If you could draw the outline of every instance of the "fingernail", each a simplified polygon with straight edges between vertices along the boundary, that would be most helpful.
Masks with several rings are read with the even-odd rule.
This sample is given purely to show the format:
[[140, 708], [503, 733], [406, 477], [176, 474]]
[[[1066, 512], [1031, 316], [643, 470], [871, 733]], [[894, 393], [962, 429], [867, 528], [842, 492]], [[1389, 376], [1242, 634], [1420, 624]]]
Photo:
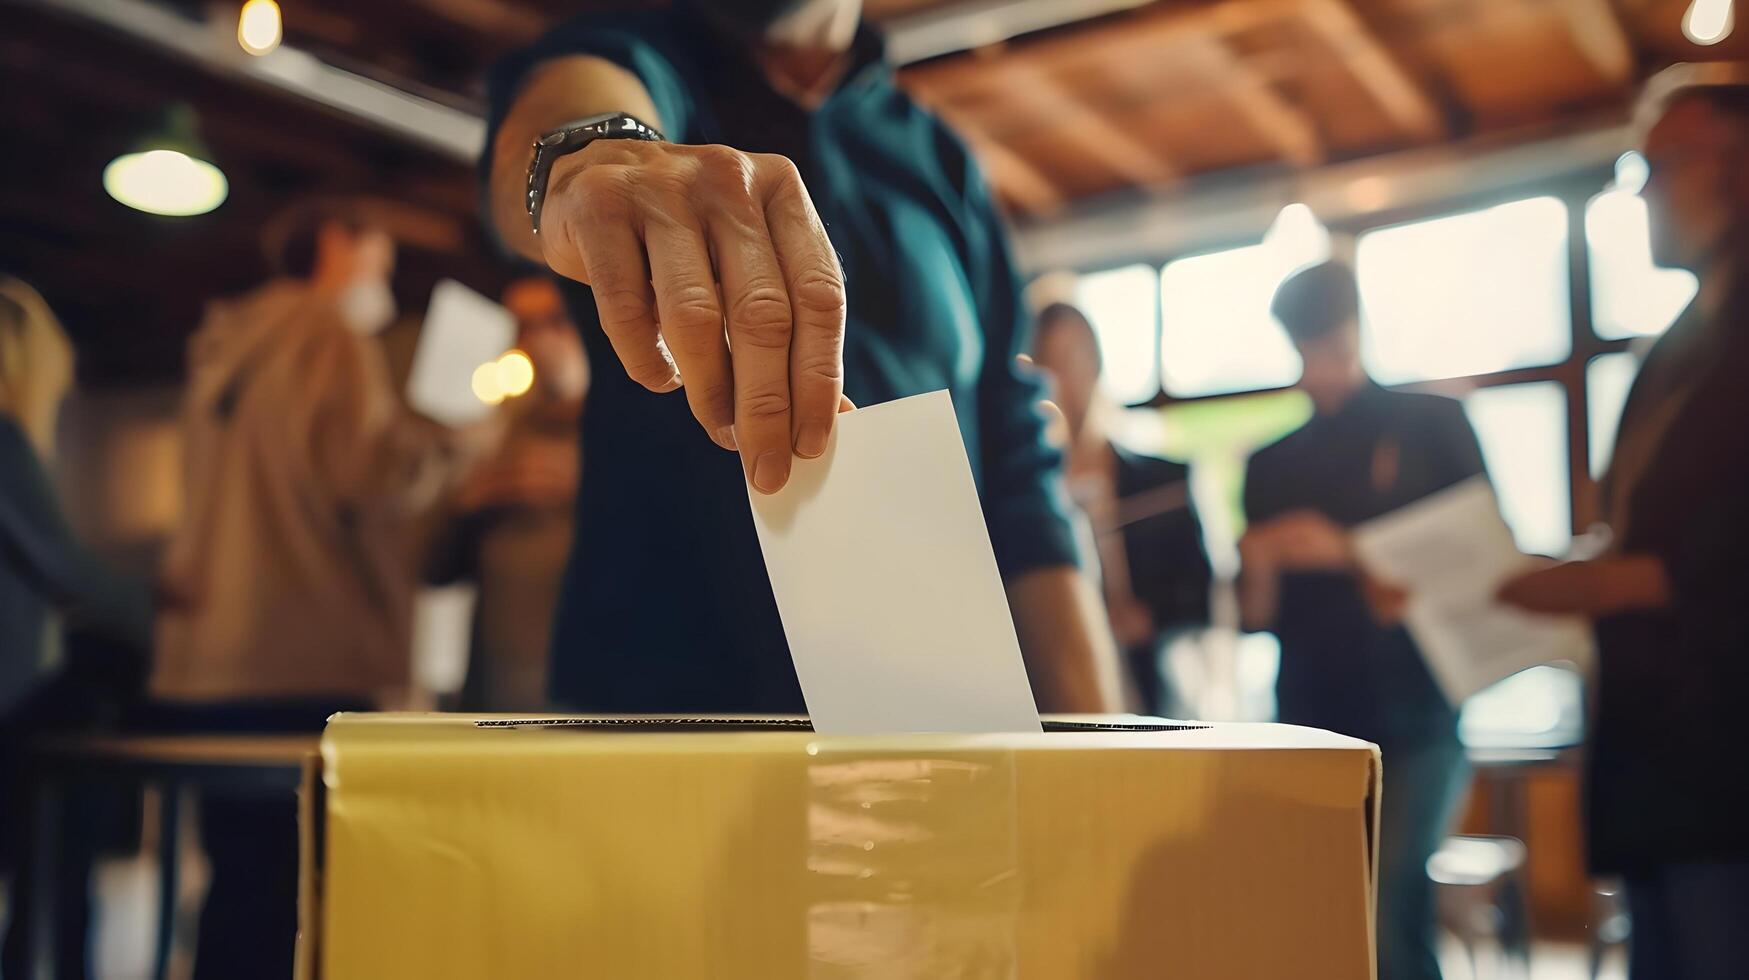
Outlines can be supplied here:
[[722, 448], [731, 451], [736, 451], [738, 447], [732, 425], [724, 425], [717, 429], [713, 435], [713, 441]]
[[805, 458], [816, 458], [822, 455], [826, 448], [828, 437], [828, 430], [825, 425], [817, 422], [807, 422], [800, 427], [795, 444], [796, 453]]
[[788, 476], [788, 454], [772, 451], [760, 455], [755, 464], [753, 475], [754, 486], [763, 493], [774, 493], [782, 487]]
[[677, 389], [682, 386], [682, 381], [677, 372], [667, 381], [655, 389], [659, 393], [666, 393]]

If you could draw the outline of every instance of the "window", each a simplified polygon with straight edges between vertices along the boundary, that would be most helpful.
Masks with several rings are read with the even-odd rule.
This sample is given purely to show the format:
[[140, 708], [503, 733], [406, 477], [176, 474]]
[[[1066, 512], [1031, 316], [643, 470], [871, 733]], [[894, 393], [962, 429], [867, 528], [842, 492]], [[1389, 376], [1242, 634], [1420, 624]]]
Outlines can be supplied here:
[[1651, 260], [1647, 206], [1641, 197], [1624, 189], [1612, 189], [1592, 199], [1586, 207], [1586, 228], [1594, 325], [1599, 336], [1607, 340], [1662, 334], [1691, 300], [1697, 289], [1697, 279], [1687, 271], [1656, 268]]
[[1639, 368], [1639, 359], [1632, 353], [1620, 352], [1596, 356], [1587, 364], [1587, 416], [1590, 471], [1594, 479], [1600, 479], [1608, 466], [1621, 415], [1633, 380]]
[[1160, 275], [1162, 322], [1161, 367], [1167, 392], [1177, 397], [1193, 397], [1279, 387], [1297, 382], [1301, 368], [1299, 356], [1268, 310], [1276, 287], [1293, 271], [1327, 256], [1328, 242], [1301, 235], [1276, 236], [1260, 244], [1184, 258], [1167, 264]]
[[1104, 362], [1103, 382], [1109, 395], [1123, 405], [1149, 401], [1159, 390], [1158, 359], [1156, 355], [1157, 315], [1157, 273], [1151, 265], [1138, 264], [1080, 276], [1074, 294], [1074, 302], [1088, 318], [1098, 339]]
[[1554, 197], [1537, 197], [1481, 210], [1379, 229], [1359, 236], [1356, 251], [1356, 270], [1363, 302], [1362, 351], [1368, 372], [1382, 384], [1402, 384], [1553, 364], [1565, 360], [1571, 352], [1566, 205]]
[[1530, 668], [1505, 679], [1474, 695], [1465, 703], [1460, 714], [1459, 733], [1463, 742], [1471, 748], [1545, 746], [1564, 746], [1578, 743], [1583, 731], [1582, 680], [1576, 671], [1561, 666], [1545, 665]]
[[1544, 381], [1477, 389], [1465, 398], [1465, 409], [1477, 435], [1506, 520], [1521, 550], [1534, 554], [1563, 555], [1571, 545], [1571, 500], [1568, 467], [1567, 403], [1565, 390], [1558, 382]]

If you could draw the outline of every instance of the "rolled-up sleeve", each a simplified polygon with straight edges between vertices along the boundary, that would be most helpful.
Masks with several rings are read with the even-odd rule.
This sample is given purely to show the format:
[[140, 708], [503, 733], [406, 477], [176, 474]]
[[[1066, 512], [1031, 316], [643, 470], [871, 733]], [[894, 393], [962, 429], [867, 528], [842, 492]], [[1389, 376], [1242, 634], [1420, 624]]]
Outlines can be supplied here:
[[1005, 229], [981, 174], [961, 143], [951, 141], [949, 166], [962, 167], [968, 278], [975, 291], [984, 335], [985, 355], [977, 391], [982, 505], [999, 570], [1008, 579], [1038, 567], [1080, 564], [1080, 554], [1068, 516], [1070, 506], [1061, 478], [1062, 453], [1047, 442], [1040, 402], [1047, 394], [1038, 372], [1021, 366], [1016, 358], [1030, 349], [1031, 317], [1022, 296], [1022, 285], [1015, 269]]

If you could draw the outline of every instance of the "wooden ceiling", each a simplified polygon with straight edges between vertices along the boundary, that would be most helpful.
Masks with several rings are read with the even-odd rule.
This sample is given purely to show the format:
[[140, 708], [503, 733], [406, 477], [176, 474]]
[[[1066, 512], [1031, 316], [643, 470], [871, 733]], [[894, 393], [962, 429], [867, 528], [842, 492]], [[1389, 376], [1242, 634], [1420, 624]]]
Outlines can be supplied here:
[[[1272, 176], [1385, 152], [1497, 134], [1526, 133], [1624, 112], [1639, 79], [1670, 61], [1749, 57], [1749, 28], [1715, 48], [1695, 48], [1678, 31], [1686, 0], [1184, 0], [1076, 3], [1062, 0], [1044, 27], [992, 34], [1004, 39], [903, 66], [900, 82], [968, 138], [1018, 222], [1155, 193], [1208, 174]], [[227, 79], [123, 35], [101, 30], [46, 1], [0, 0], [0, 141], [0, 267], [42, 287], [80, 342], [85, 380], [123, 381], [176, 376], [184, 337], [207, 299], [245, 288], [266, 274], [255, 243], [261, 222], [288, 197], [311, 191], [366, 193], [394, 204], [405, 245], [398, 284], [405, 305], [417, 306], [437, 276], [453, 275], [489, 291], [506, 275], [478, 232], [471, 167], [280, 92]], [[288, 42], [330, 63], [468, 111], [479, 110], [481, 77], [490, 62], [577, 10], [647, 6], [632, 0], [282, 0]], [[195, 219], [156, 218], [129, 211], [104, 197], [98, 179], [103, 164], [150, 129], [166, 106], [193, 104], [205, 137], [232, 181], [232, 197], [218, 212]], [[898, 35], [926, 30], [946, 14], [982, 18], [999, 28], [1012, 7], [1042, 8], [1036, 0], [867, 0], [866, 14]], [[229, 0], [156, 0], [157, 4], [223, 33], [237, 4]], [[1067, 14], [1082, 7], [1118, 11], [1078, 21]]]

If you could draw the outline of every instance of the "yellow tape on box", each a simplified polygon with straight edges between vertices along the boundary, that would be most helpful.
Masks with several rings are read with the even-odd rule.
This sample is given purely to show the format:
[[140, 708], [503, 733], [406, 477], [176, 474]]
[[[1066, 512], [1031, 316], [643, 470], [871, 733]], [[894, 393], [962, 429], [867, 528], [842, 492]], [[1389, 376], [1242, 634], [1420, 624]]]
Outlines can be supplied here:
[[1372, 976], [1373, 833], [1379, 782], [1377, 750], [1352, 738], [1282, 726], [1220, 725], [1193, 730], [825, 738], [800, 730], [614, 730], [566, 725], [481, 727], [474, 718], [433, 715], [339, 715], [329, 724], [305, 809], [305, 895], [299, 971], [322, 980], [537, 977], [861, 980], [865, 978], [1142, 978], [1358, 980]]

